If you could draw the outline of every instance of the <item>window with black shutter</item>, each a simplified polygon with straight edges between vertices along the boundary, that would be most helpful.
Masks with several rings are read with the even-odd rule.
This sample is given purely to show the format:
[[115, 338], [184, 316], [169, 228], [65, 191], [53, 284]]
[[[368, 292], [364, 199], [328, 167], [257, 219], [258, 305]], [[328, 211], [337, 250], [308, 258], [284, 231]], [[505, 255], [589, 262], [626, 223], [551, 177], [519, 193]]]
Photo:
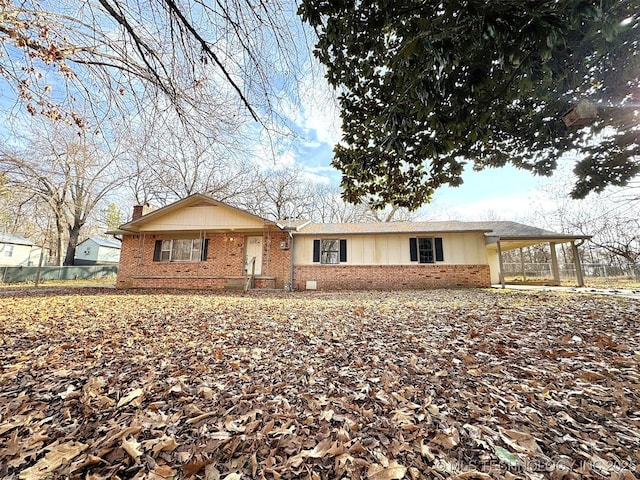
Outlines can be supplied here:
[[313, 242], [313, 263], [330, 264], [337, 264], [347, 262], [347, 239], [315, 239]]
[[433, 238], [429, 237], [411, 237], [409, 246], [410, 254], [410, 261], [422, 263], [432, 263], [444, 261], [443, 241], [441, 237], [437, 237]]

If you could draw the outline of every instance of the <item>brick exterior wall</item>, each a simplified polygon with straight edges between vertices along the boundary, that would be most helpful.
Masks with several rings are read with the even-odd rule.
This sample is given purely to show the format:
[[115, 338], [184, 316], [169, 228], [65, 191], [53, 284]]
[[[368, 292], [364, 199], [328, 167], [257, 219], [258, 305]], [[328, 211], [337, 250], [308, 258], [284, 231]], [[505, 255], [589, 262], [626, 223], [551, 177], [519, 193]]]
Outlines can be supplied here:
[[[207, 234], [205, 238], [209, 239], [207, 260], [199, 262], [153, 262], [154, 249], [156, 240], [181, 238], [167, 233], [161, 234], [127, 235], [123, 237], [118, 275], [116, 286], [120, 288], [163, 288], [224, 289], [229, 278], [242, 278], [245, 262], [245, 236], [237, 233], [227, 233]], [[261, 275], [255, 278], [255, 287], [283, 289], [289, 281], [290, 250], [280, 248], [280, 242], [289, 242], [288, 233], [277, 231], [263, 231], [263, 254]]]
[[317, 290], [364, 289], [379, 289], [383, 290], [460, 287], [491, 287], [489, 265], [353, 265], [307, 265], [294, 267], [294, 289], [299, 290], [306, 290], [306, 280], [317, 280]]

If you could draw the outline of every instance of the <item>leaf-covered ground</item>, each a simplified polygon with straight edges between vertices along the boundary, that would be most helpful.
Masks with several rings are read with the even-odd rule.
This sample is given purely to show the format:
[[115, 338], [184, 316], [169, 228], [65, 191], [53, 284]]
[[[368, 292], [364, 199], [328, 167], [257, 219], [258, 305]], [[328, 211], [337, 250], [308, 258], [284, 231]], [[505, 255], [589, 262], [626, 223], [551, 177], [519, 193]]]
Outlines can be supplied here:
[[596, 296], [469, 290], [381, 293], [211, 295], [179, 292], [141, 293], [89, 290], [0, 296], [0, 477], [9, 479], [82, 478], [214, 479], [287, 478], [333, 479], [502, 478], [595, 478], [640, 479], [640, 301]]

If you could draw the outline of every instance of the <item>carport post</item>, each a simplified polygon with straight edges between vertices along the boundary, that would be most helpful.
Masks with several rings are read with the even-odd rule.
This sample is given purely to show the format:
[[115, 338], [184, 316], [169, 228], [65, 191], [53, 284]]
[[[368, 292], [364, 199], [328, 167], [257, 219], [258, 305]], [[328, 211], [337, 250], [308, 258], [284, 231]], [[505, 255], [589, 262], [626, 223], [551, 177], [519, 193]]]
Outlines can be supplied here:
[[523, 249], [522, 246], [519, 250], [520, 255], [521, 271], [522, 269], [523, 282], [526, 282], [526, 276], [525, 263], [523, 253]]
[[496, 243], [497, 243], [497, 250], [499, 261], [499, 278], [501, 286], [504, 290], [505, 286], [504, 272], [503, 261], [502, 252], [500, 240], [498, 239]]
[[553, 279], [555, 285], [560, 285], [560, 276], [559, 272], [557, 255], [556, 248], [556, 243], [552, 242], [549, 242], [551, 256], [552, 270]]
[[582, 269], [578, 247], [574, 240], [572, 243], [572, 251], [574, 259], [576, 274], [577, 281], [579, 287], [584, 287], [584, 277]]

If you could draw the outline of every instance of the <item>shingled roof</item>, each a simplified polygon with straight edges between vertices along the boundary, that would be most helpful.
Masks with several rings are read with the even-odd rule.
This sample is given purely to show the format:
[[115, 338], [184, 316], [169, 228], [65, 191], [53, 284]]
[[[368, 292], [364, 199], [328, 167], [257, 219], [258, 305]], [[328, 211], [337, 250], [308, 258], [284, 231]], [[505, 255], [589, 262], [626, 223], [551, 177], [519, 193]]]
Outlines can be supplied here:
[[478, 232], [488, 232], [492, 229], [484, 227], [471, 225], [467, 222], [455, 221], [435, 221], [431, 222], [387, 222], [365, 223], [336, 223], [332, 224], [318, 223], [311, 223], [299, 227], [296, 233], [306, 235], [338, 235], [365, 234], [430, 233], [458, 233], [475, 231]]
[[22, 245], [31, 246], [35, 245], [31, 241], [22, 236], [15, 234], [3, 232], [0, 232], [0, 243], [7, 244]]
[[569, 240], [574, 239], [590, 238], [590, 236], [581, 235], [576, 235], [559, 233], [544, 229], [510, 221], [486, 221], [482, 222], [466, 222], [470, 225], [480, 228], [485, 228], [491, 231], [490, 236], [496, 236], [502, 239], [523, 239], [527, 238], [544, 239], [565, 239]]
[[304, 235], [343, 235], [366, 234], [425, 234], [448, 233], [481, 232], [487, 236], [498, 237], [502, 239], [571, 239], [590, 238], [583, 235], [568, 235], [509, 221], [464, 222], [460, 221], [433, 221], [429, 222], [389, 222], [367, 223], [336, 223], [332, 224], [312, 223], [299, 226], [295, 234]]

